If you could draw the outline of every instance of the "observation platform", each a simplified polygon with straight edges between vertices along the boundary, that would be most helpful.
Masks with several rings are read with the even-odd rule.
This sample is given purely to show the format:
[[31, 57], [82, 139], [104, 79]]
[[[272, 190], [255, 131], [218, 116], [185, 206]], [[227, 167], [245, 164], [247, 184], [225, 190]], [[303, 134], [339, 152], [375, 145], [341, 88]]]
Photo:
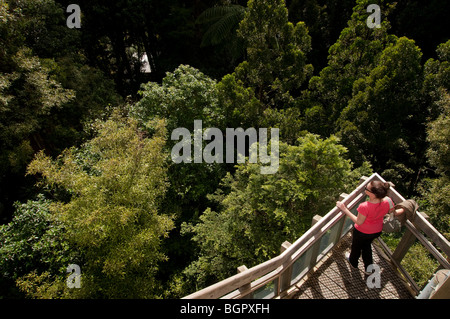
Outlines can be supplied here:
[[383, 253], [372, 246], [373, 260], [380, 268], [380, 284], [378, 288], [374, 284], [371, 289], [367, 284], [368, 279], [373, 285], [374, 281], [370, 277], [364, 274], [362, 261], [359, 264], [359, 270], [353, 269], [345, 259], [344, 254], [346, 251], [350, 251], [351, 243], [351, 233], [348, 233], [314, 268], [309, 271], [301, 281], [293, 286], [289, 289], [285, 299], [412, 299], [413, 297], [410, 291], [405, 287], [406, 283], [391, 265], [383, 256]]
[[[372, 244], [374, 263], [379, 267], [380, 281], [378, 285], [373, 275], [364, 275], [362, 261], [359, 269], [353, 269], [346, 260], [344, 254], [346, 250], [350, 250], [353, 222], [335, 206], [327, 215], [314, 217], [312, 227], [292, 244], [286, 241], [282, 244], [279, 255], [249, 269], [244, 265], [238, 267], [237, 274], [185, 297], [184, 299], [312, 299], [377, 299], [450, 298], [450, 264], [450, 242], [429, 223], [426, 215], [418, 211], [406, 220], [401, 239], [392, 252], [379, 236]], [[438, 268], [428, 270], [433, 274], [425, 287], [420, 287], [404, 267], [402, 261], [412, 245], [418, 242], [426, 248], [429, 254], [436, 262]], [[381, 176], [376, 173], [369, 177], [362, 177], [357, 188], [349, 194], [341, 194], [339, 199], [356, 215], [358, 205], [366, 200], [365, 188], [368, 183], [375, 180], [386, 182]], [[397, 204], [406, 200], [391, 186], [387, 195]]]

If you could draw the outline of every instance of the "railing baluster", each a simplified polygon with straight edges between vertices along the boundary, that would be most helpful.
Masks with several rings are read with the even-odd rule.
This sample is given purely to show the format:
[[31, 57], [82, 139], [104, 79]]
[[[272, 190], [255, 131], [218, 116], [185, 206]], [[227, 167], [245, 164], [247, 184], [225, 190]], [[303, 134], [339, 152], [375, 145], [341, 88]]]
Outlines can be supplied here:
[[[283, 270], [283, 271], [279, 277], [278, 287], [278, 294], [280, 294], [286, 290], [290, 287], [292, 272], [292, 264], [288, 266], [286, 270]], [[292, 245], [292, 244], [286, 241], [281, 245], [280, 252], [282, 253]]]
[[[251, 290], [251, 283], [248, 283], [238, 288], [241, 295], [242, 296], [241, 299], [253, 299], [253, 293]], [[249, 269], [244, 265], [237, 267], [237, 273], [241, 273]]]
[[409, 249], [416, 240], [416, 238], [412, 232], [408, 229], [406, 229], [400, 241], [392, 255], [392, 259], [395, 260], [399, 265], [408, 251]]

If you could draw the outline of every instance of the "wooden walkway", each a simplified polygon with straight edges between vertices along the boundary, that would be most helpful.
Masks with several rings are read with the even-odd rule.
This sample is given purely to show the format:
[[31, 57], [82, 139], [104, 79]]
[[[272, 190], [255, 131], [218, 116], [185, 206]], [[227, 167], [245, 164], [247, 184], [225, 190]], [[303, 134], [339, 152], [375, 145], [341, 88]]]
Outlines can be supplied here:
[[412, 299], [413, 297], [406, 287], [404, 281], [397, 274], [390, 265], [378, 252], [372, 245], [374, 263], [380, 266], [381, 272], [381, 288], [369, 288], [367, 284], [367, 277], [364, 273], [361, 258], [359, 264], [359, 270], [353, 269], [346, 260], [344, 254], [346, 251], [350, 251], [351, 243], [351, 232], [341, 239], [340, 243], [326, 256], [298, 283], [292, 287], [286, 299]]

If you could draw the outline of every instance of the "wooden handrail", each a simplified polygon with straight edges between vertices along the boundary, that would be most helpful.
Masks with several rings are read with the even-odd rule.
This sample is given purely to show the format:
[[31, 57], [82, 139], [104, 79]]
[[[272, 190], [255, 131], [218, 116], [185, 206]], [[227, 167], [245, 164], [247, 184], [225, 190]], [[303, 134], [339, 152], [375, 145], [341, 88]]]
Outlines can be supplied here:
[[[439, 248], [448, 256], [450, 257], [450, 242], [427, 220], [426, 219], [423, 214], [418, 211], [415, 215], [414, 220], [410, 221], [413, 224], [407, 223], [408, 228], [414, 227], [417, 231], [417, 227], [426, 234], [436, 245]], [[404, 201], [406, 199], [393, 188], [390, 188], [388, 196], [392, 198], [394, 202], [398, 203]], [[381, 176], [378, 176], [380, 180], [384, 182]]]

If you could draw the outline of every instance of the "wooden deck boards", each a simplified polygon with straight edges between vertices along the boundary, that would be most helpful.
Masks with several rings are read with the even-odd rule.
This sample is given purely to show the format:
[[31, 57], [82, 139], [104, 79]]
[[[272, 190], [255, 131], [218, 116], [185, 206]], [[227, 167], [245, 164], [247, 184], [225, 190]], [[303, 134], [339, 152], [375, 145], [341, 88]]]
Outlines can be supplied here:
[[363, 271], [362, 259], [360, 261], [358, 270], [352, 268], [346, 260], [344, 256], [345, 251], [349, 251], [351, 246], [351, 233], [348, 233], [341, 241], [329, 254], [296, 285], [287, 298], [291, 299], [409, 299], [413, 298], [402, 280], [392, 268], [390, 264], [378, 253], [376, 249], [372, 248], [374, 263], [380, 266], [381, 273], [381, 283], [380, 288], [369, 288], [367, 284], [367, 277]]

